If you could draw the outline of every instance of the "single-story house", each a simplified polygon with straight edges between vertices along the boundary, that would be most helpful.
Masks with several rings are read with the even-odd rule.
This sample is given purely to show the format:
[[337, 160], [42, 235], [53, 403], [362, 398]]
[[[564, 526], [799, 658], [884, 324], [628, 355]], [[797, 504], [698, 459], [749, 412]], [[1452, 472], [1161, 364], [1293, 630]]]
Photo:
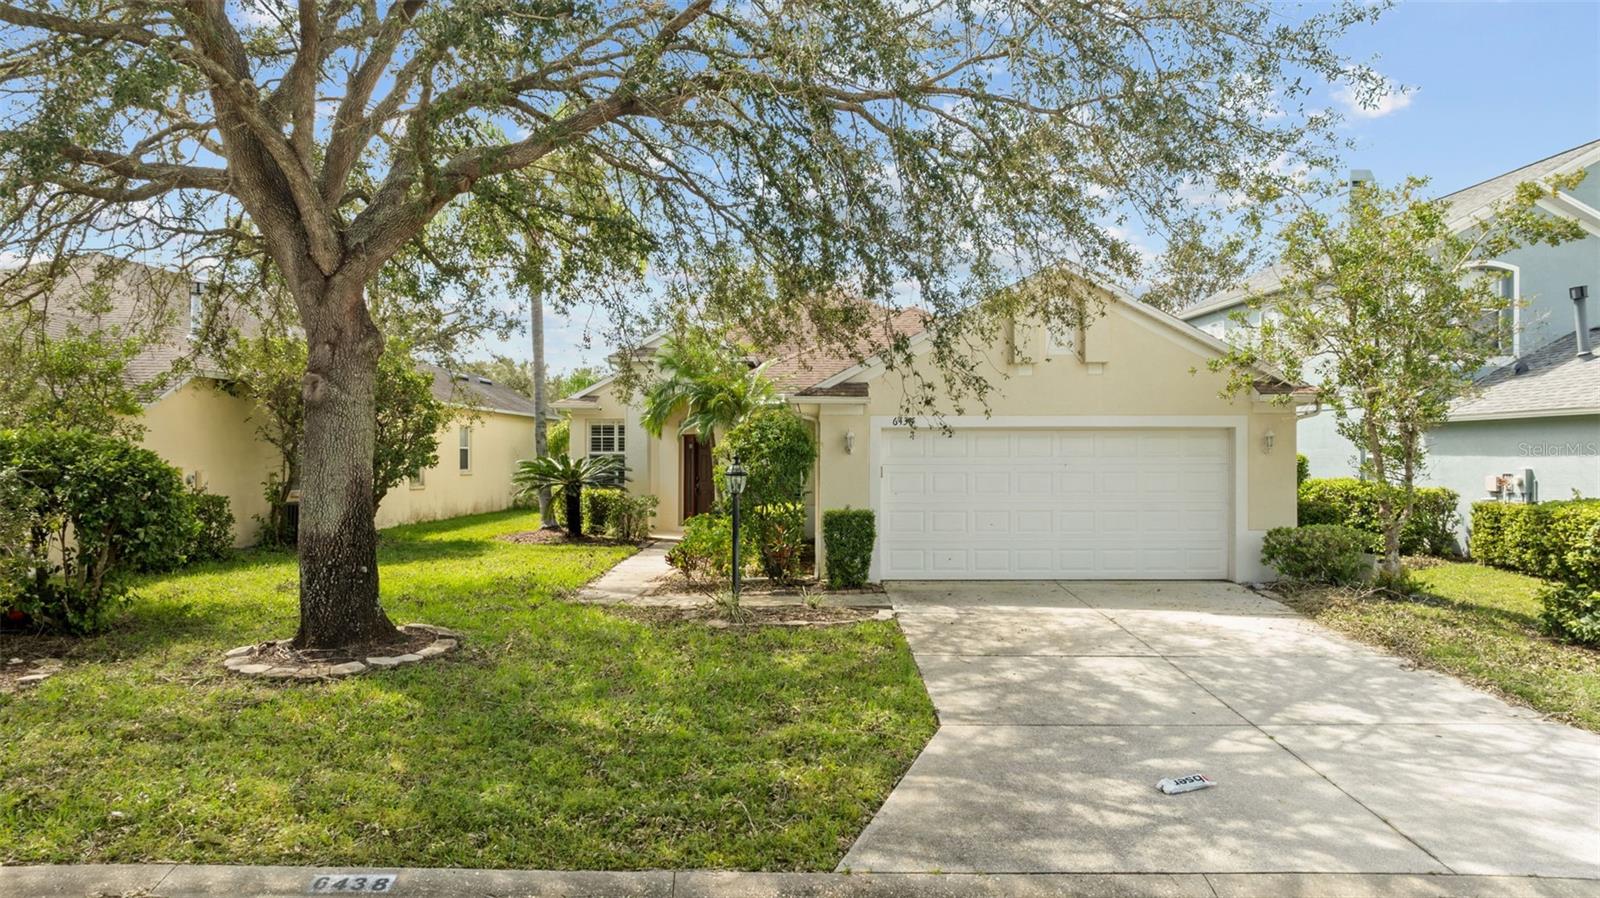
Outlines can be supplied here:
[[[1265, 370], [1252, 394], [1222, 399], [1225, 376], [1208, 371], [1206, 363], [1228, 351], [1221, 341], [1119, 291], [1096, 286], [1104, 312], [1071, 334], [1059, 334], [1035, 321], [1012, 320], [1001, 343], [981, 350], [993, 389], [986, 414], [956, 414], [903, 422], [906, 373], [888, 370], [878, 354], [843, 359], [795, 349], [773, 353], [769, 370], [788, 405], [814, 426], [821, 450], [811, 483], [809, 515], [813, 524], [823, 510], [852, 506], [876, 511], [878, 535], [870, 573], [873, 579], [996, 579], [1083, 578], [1264, 580], [1270, 577], [1259, 558], [1266, 530], [1296, 524], [1295, 407], [1297, 393]], [[609, 377], [555, 405], [571, 413], [573, 455], [621, 455], [630, 469], [629, 490], [659, 497], [657, 531], [678, 532], [687, 517], [710, 510], [711, 457], [704, 437], [669, 424], [658, 440], [641, 427], [641, 405]], [[901, 314], [892, 326], [909, 337], [923, 373], [934, 380], [920, 315]]]
[[[1470, 504], [1487, 499], [1521, 502], [1600, 496], [1600, 359], [1580, 354], [1579, 327], [1589, 331], [1592, 346], [1600, 337], [1600, 257], [1600, 139], [1564, 151], [1443, 196], [1455, 228], [1464, 232], [1483, 219], [1494, 205], [1510, 198], [1520, 183], [1583, 171], [1586, 177], [1574, 188], [1539, 202], [1542, 213], [1576, 220], [1586, 237], [1556, 246], [1524, 246], [1481, 265], [1503, 273], [1505, 332], [1499, 355], [1479, 374], [1476, 393], [1453, 404], [1447, 422], [1427, 435], [1428, 460], [1422, 483], [1450, 488], [1459, 494], [1463, 544], [1470, 531]], [[1271, 266], [1252, 275], [1245, 283], [1180, 311], [1177, 316], [1216, 337], [1232, 341], [1246, 332], [1236, 315], [1259, 321], [1259, 312], [1246, 310], [1249, 298], [1274, 294], [1286, 272]], [[1334, 415], [1325, 412], [1304, 417], [1298, 427], [1299, 451], [1307, 456], [1312, 477], [1357, 477], [1361, 452], [1337, 433]], [[1586, 287], [1589, 297], [1573, 300], [1573, 287]]]
[[[182, 471], [186, 482], [227, 497], [236, 520], [235, 541], [240, 547], [256, 543], [260, 531], [255, 518], [268, 514], [263, 481], [280, 466], [275, 449], [258, 437], [259, 413], [251, 402], [229, 391], [224, 373], [196, 350], [192, 335], [199, 333], [205, 312], [197, 290], [173, 272], [156, 267], [90, 256], [61, 279], [53, 296], [61, 297], [92, 290], [98, 295], [94, 303], [54, 302], [45, 321], [47, 331], [58, 337], [68, 328], [116, 328], [156, 335], [129, 364], [125, 375], [135, 384], [170, 379], [143, 410], [141, 443]], [[433, 377], [432, 394], [458, 412], [439, 434], [438, 464], [390, 490], [377, 509], [376, 524], [381, 527], [503, 509], [513, 504], [511, 477], [517, 462], [533, 456], [535, 408], [531, 399], [481, 376], [452, 373], [433, 365], [421, 365]]]

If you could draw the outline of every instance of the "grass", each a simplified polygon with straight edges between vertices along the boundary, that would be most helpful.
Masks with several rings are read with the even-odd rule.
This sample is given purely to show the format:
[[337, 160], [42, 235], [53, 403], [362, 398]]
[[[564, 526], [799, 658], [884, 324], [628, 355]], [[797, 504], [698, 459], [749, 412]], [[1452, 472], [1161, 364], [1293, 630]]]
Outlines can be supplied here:
[[1552, 640], [1540, 632], [1536, 594], [1543, 581], [1529, 576], [1470, 563], [1438, 563], [1412, 572], [1423, 594], [1406, 601], [1322, 592], [1302, 593], [1294, 602], [1320, 621], [1353, 636], [1384, 647], [1429, 668], [1449, 673], [1574, 725], [1600, 733], [1600, 652]]
[[469, 641], [447, 660], [326, 683], [281, 685], [232, 677], [219, 668], [220, 652], [234, 645], [291, 634], [295, 623], [295, 570], [292, 557], [263, 552], [150, 580], [112, 632], [74, 646], [65, 670], [36, 689], [0, 698], [0, 862], [201, 862], [614, 869], [660, 868], [831, 869], [936, 728], [932, 709], [897, 625], [881, 621], [828, 629], [711, 630], [699, 624], [649, 624], [558, 599], [630, 553], [630, 548], [511, 544], [491, 537], [537, 526], [530, 514], [510, 512], [390, 529], [381, 538], [383, 602], [396, 622], [423, 621], [460, 629]]

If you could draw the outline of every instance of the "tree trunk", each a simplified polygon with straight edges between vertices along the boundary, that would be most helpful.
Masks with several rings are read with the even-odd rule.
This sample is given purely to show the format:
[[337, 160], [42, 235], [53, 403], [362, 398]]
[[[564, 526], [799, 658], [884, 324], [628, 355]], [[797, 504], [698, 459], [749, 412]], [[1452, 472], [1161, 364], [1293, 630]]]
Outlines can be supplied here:
[[376, 371], [383, 340], [365, 308], [362, 286], [326, 289], [321, 297], [299, 298], [309, 348], [307, 370], [304, 380], [305, 417], [300, 476], [299, 562], [300, 566], [300, 625], [292, 645], [302, 649], [330, 649], [397, 636], [397, 632], [379, 604], [373, 476]]
[[[545, 354], [543, 328], [543, 308], [542, 293], [534, 289], [530, 295], [531, 316], [530, 321], [533, 373], [532, 377], [535, 411], [534, 435], [535, 439], [535, 456], [542, 458], [548, 454], [547, 426], [548, 402], [546, 387]], [[541, 529], [557, 529], [558, 525], [553, 519], [551, 506], [552, 494], [549, 486], [543, 486], [538, 491], [539, 514], [541, 519]]]
[[582, 537], [584, 530], [581, 509], [581, 488], [568, 488], [563, 491], [568, 531], [571, 536], [575, 538]]

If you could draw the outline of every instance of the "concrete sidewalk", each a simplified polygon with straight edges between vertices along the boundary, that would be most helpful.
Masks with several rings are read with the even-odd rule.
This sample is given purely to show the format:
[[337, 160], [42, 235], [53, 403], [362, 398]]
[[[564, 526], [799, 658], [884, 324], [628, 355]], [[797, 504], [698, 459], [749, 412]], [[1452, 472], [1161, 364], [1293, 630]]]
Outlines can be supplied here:
[[[586, 872], [437, 869], [378, 869], [161, 865], [0, 866], [0, 896], [7, 898], [215, 898], [281, 898], [311, 894], [383, 894], [409, 898], [734, 898], [958, 898], [1039, 898], [1069, 895], [1078, 898], [1402, 898], [1584, 898], [1600, 897], [1600, 882], [1587, 880], [1435, 875], [1217, 874], [1045, 874], [1041, 875], [754, 873], [699, 871]], [[371, 877], [389, 877], [381, 892], [370, 891]], [[365, 874], [367, 891], [352, 891], [356, 881]]]

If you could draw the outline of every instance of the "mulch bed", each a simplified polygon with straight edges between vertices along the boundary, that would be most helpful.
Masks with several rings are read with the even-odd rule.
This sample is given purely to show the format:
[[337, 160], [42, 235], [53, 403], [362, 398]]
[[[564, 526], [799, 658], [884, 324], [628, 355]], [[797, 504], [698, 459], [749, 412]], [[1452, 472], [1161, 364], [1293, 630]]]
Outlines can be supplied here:
[[632, 545], [631, 542], [602, 536], [586, 535], [575, 540], [563, 530], [539, 529], [500, 535], [494, 538], [502, 541], [519, 544], [560, 545], [582, 545], [605, 546]]
[[[829, 587], [822, 581], [815, 578], [807, 578], [792, 584], [782, 585], [763, 578], [747, 578], [741, 582], [741, 594], [749, 596], [774, 597], [792, 597], [799, 600], [806, 591], [813, 595], [841, 596], [848, 595], [883, 595], [885, 591], [880, 584], [868, 584], [858, 588], [838, 589]], [[709, 596], [727, 588], [726, 582], [710, 582], [706, 583], [691, 581], [680, 572], [675, 572], [659, 580], [644, 595], [650, 596], [696, 594]]]
[[811, 625], [844, 624], [874, 619], [878, 609], [829, 606], [812, 607], [803, 605], [771, 607], [761, 606], [742, 608], [737, 620], [730, 620], [720, 608], [709, 604], [685, 607], [673, 606], [636, 606], [624, 605], [608, 606], [608, 611], [628, 619], [651, 623], [697, 622], [739, 626], [768, 626], [781, 624], [794, 625], [801, 623]]

